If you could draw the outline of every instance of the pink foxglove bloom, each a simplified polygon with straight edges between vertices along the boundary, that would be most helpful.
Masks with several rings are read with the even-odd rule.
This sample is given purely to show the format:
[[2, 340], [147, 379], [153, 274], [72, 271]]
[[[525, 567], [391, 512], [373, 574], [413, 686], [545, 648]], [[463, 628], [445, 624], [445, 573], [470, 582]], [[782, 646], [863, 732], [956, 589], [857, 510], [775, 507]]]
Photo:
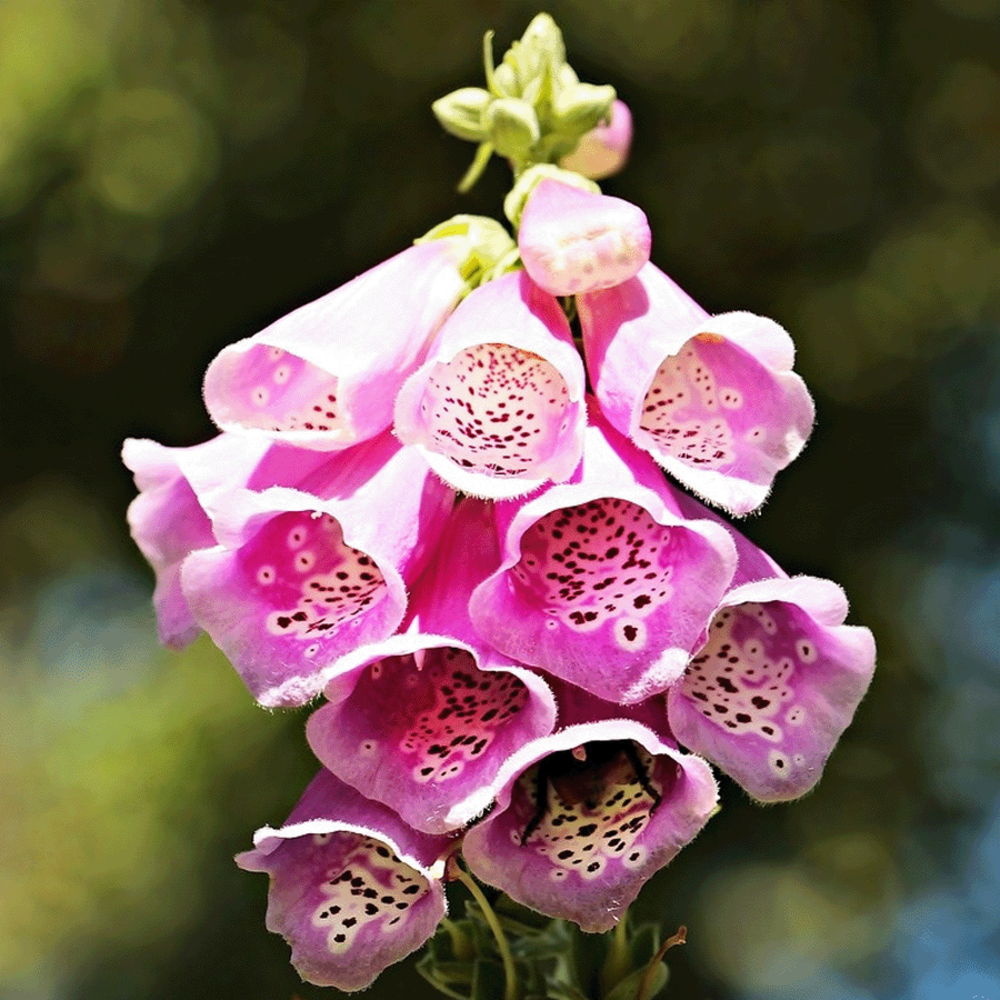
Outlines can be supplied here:
[[586, 191], [547, 177], [531, 193], [521, 216], [518, 238], [520, 256], [529, 275], [538, 286], [553, 295], [566, 296], [612, 287], [633, 277], [650, 260], [651, 234], [645, 213], [638, 207], [621, 199]]
[[457, 266], [467, 250], [465, 240], [446, 238], [412, 246], [341, 287], [277, 320], [263, 331], [224, 349], [207, 369], [204, 391], [207, 409], [218, 426], [225, 430], [256, 429], [305, 448], [339, 450], [376, 436], [391, 424], [394, 399], [403, 381], [422, 361], [426, 345], [466, 288]]
[[433, 468], [448, 484], [470, 495], [494, 499], [523, 495], [545, 482], [566, 480], [579, 462], [585, 418], [585, 374], [566, 319], [556, 299], [537, 288], [523, 271], [504, 275], [474, 290], [458, 307], [439, 332], [426, 361], [405, 383], [396, 402], [395, 431], [402, 442], [419, 447]]
[[541, 668], [602, 698], [630, 704], [660, 692], [679, 678], [712, 613], [730, 583], [736, 564], [736, 552], [726, 529], [713, 521], [684, 518], [671, 489], [654, 463], [592, 412], [582, 463], [568, 483], [554, 485], [527, 498], [497, 505], [498, 524], [503, 538], [503, 563], [474, 591], [469, 608], [477, 629], [493, 646], [517, 660]]
[[618, 173], [625, 165], [629, 154], [633, 131], [631, 111], [625, 103], [617, 98], [613, 103], [609, 120], [597, 126], [582, 137], [576, 149], [559, 161], [563, 169], [574, 171], [594, 180], [600, 180]]
[[620, 713], [634, 718], [608, 718], [616, 707], [578, 694], [560, 701], [564, 726], [554, 734], [529, 743], [506, 763], [500, 775], [496, 807], [484, 820], [466, 832], [462, 851], [474, 875], [545, 915], [572, 920], [587, 932], [605, 932], [618, 921], [651, 875], [670, 861], [701, 829], [717, 807], [717, 787], [708, 765], [699, 758], [681, 753], [671, 741], [657, 736], [644, 717], [654, 714], [643, 707]]
[[333, 674], [324, 691], [331, 703], [314, 713], [306, 727], [310, 743], [321, 763], [365, 795], [393, 807], [413, 828], [439, 834], [465, 825], [492, 802], [488, 786], [502, 765], [520, 746], [553, 730], [556, 703], [546, 682], [487, 647], [471, 627], [467, 608], [469, 592], [499, 561], [490, 507], [482, 501], [467, 498], [457, 507], [435, 559], [413, 590], [406, 632], [379, 643], [360, 648], [324, 672], [324, 678]]
[[330, 458], [294, 487], [278, 486], [260, 491], [236, 489], [214, 499], [211, 513], [217, 546], [192, 553], [182, 567], [182, 586], [193, 616], [231, 661], [257, 700], [267, 707], [299, 705], [313, 699], [322, 689], [321, 668], [357, 645], [389, 637], [401, 623], [406, 605], [406, 585], [418, 576], [443, 531], [453, 502], [451, 492], [432, 474], [419, 454], [398, 444], [388, 432], [377, 439]]
[[812, 428], [814, 407], [802, 379], [791, 371], [795, 349], [788, 334], [772, 320], [740, 312], [711, 317], [662, 272], [648, 263], [631, 282], [578, 298], [589, 372], [600, 406], [611, 423], [640, 447], [649, 452], [664, 469], [708, 501], [736, 514], [750, 513], [764, 501], [776, 473], [798, 456]]
[[134, 540], [157, 574], [154, 601], [160, 638], [165, 645], [182, 649], [202, 631], [192, 616], [181, 587], [180, 566], [191, 552], [217, 544], [205, 506], [212, 494], [239, 485], [259, 484], [256, 489], [279, 482], [297, 467], [296, 456], [277, 448], [262, 435], [222, 435], [193, 447], [168, 447], [146, 439], [128, 439], [123, 446], [123, 462], [133, 473], [140, 492], [129, 507], [128, 519]]
[[825, 763], [868, 687], [875, 667], [875, 643], [868, 628], [844, 625], [848, 605], [842, 589], [830, 581], [802, 576], [789, 578], [773, 561], [745, 538], [734, 532], [740, 557], [735, 586], [720, 603], [705, 638], [681, 681], [668, 692], [668, 716], [671, 730], [685, 747], [718, 765], [756, 799], [767, 802], [793, 799], [805, 793], [819, 780]]
[[416, 950], [433, 934], [447, 910], [442, 881], [444, 858], [455, 842], [413, 831], [385, 806], [371, 802], [327, 772], [319, 772], [281, 829], [262, 828], [254, 835], [254, 848], [237, 856], [237, 864], [245, 870], [269, 873], [270, 886], [266, 925], [269, 930], [282, 935], [292, 948], [292, 963], [304, 980], [353, 992], [365, 988], [387, 967]]

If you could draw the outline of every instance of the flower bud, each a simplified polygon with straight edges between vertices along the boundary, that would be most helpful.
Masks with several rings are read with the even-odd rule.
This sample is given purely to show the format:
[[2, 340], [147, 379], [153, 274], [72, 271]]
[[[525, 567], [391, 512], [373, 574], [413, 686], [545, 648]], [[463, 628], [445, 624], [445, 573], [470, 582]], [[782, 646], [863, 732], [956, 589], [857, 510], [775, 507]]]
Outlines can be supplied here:
[[564, 169], [575, 171], [596, 181], [617, 174], [624, 166], [628, 158], [632, 136], [632, 116], [628, 107], [622, 100], [614, 100], [608, 121], [600, 124], [583, 136], [575, 150], [562, 158], [559, 163]]
[[491, 101], [491, 95], [484, 88], [466, 87], [452, 92], [431, 104], [433, 112], [443, 127], [450, 133], [460, 138], [476, 142], [484, 141], [487, 132], [483, 126], [483, 116]]
[[583, 83], [578, 83], [564, 90], [556, 98], [554, 112], [555, 123], [560, 132], [582, 135], [592, 129], [609, 116], [616, 94], [614, 88], [609, 85], [599, 86]]
[[523, 159], [540, 135], [539, 123], [533, 108], [524, 101], [514, 98], [502, 98], [493, 101], [483, 118], [490, 140], [499, 154], [518, 160]]

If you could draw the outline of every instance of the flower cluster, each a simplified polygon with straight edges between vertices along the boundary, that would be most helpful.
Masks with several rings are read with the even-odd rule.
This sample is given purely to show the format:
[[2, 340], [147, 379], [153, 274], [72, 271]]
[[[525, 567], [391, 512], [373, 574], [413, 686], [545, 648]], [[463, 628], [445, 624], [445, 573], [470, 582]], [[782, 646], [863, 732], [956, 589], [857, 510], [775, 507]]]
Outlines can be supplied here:
[[290, 941], [297, 970], [312, 982], [356, 990], [428, 939], [445, 913], [446, 859], [460, 851], [471, 873], [529, 907], [597, 932], [613, 927], [648, 878], [693, 838], [717, 809], [716, 764], [761, 802], [791, 799], [811, 789], [870, 681], [875, 647], [867, 629], [845, 625], [846, 600], [831, 581], [789, 576], [741, 534], [662, 474], [724, 511], [744, 515], [764, 502], [775, 474], [798, 455], [814, 421], [811, 399], [792, 367], [793, 342], [775, 322], [743, 312], [711, 316], [650, 262], [650, 232], [643, 211], [554, 166], [524, 171], [515, 206], [517, 245], [495, 221], [460, 217], [378, 267], [218, 354], [205, 375], [205, 401], [220, 435], [190, 449], [130, 440], [123, 453], [141, 491], [128, 514], [135, 539], [157, 572], [155, 599], [162, 639], [179, 648], [204, 630], [228, 657], [258, 702], [270, 708], [326, 700], [308, 719], [307, 738], [322, 768], [283, 827], [261, 829], [238, 864], [272, 877], [267, 925]]

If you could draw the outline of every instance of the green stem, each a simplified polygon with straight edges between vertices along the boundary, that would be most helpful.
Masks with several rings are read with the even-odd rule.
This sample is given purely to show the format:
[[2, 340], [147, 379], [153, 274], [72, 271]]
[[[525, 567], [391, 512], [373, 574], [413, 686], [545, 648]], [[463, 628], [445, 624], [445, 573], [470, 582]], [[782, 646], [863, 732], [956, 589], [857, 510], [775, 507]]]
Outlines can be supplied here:
[[506, 987], [505, 992], [505, 1000], [518, 1000], [517, 979], [512, 954], [505, 934], [497, 918], [484, 893], [471, 875], [461, 865], [455, 864], [459, 879], [464, 884], [480, 907], [496, 941], [504, 967]]
[[629, 973], [629, 958], [627, 920], [627, 913], [618, 922], [612, 932], [607, 954], [600, 973], [600, 986], [602, 996], [606, 996], [616, 984]]

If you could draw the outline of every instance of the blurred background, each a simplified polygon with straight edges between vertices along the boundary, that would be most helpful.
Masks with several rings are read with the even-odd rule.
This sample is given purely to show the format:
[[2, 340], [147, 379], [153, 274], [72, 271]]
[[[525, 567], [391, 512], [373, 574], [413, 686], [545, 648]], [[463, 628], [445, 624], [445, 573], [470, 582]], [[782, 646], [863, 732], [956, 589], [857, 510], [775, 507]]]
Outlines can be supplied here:
[[[482, 32], [496, 28], [498, 56], [540, 8], [520, 0], [4, 0], [0, 5], [0, 477], [0, 994], [5, 1000], [286, 999], [337, 995], [298, 983], [283, 942], [263, 931], [266, 879], [237, 871], [231, 860], [259, 824], [282, 822], [314, 768], [301, 735], [304, 715], [261, 712], [207, 639], [180, 655], [158, 649], [149, 604], [152, 582], [123, 522], [134, 488], [118, 457], [125, 435], [191, 445], [213, 434], [199, 397], [203, 368], [221, 347], [377, 263], [458, 210], [497, 215], [508, 178], [498, 161], [468, 197], [453, 192], [474, 151], [437, 127], [428, 104], [454, 87], [479, 83]], [[807, 453], [779, 478], [772, 500], [741, 528], [789, 569], [838, 579], [852, 596], [852, 621], [874, 628], [881, 655], [874, 685], [815, 793], [798, 803], [761, 810], [727, 784], [722, 815], [643, 892], [640, 915], [689, 926], [689, 946], [672, 952], [670, 1000], [963, 1000], [1000, 998], [1000, 94], [1000, 0], [551, 0], [581, 79], [614, 85], [634, 111], [633, 163], [604, 189], [643, 205], [654, 228], [654, 260], [713, 312], [744, 308], [775, 317], [792, 332], [820, 416]], [[408, 966], [387, 972], [369, 996], [434, 995]]]

